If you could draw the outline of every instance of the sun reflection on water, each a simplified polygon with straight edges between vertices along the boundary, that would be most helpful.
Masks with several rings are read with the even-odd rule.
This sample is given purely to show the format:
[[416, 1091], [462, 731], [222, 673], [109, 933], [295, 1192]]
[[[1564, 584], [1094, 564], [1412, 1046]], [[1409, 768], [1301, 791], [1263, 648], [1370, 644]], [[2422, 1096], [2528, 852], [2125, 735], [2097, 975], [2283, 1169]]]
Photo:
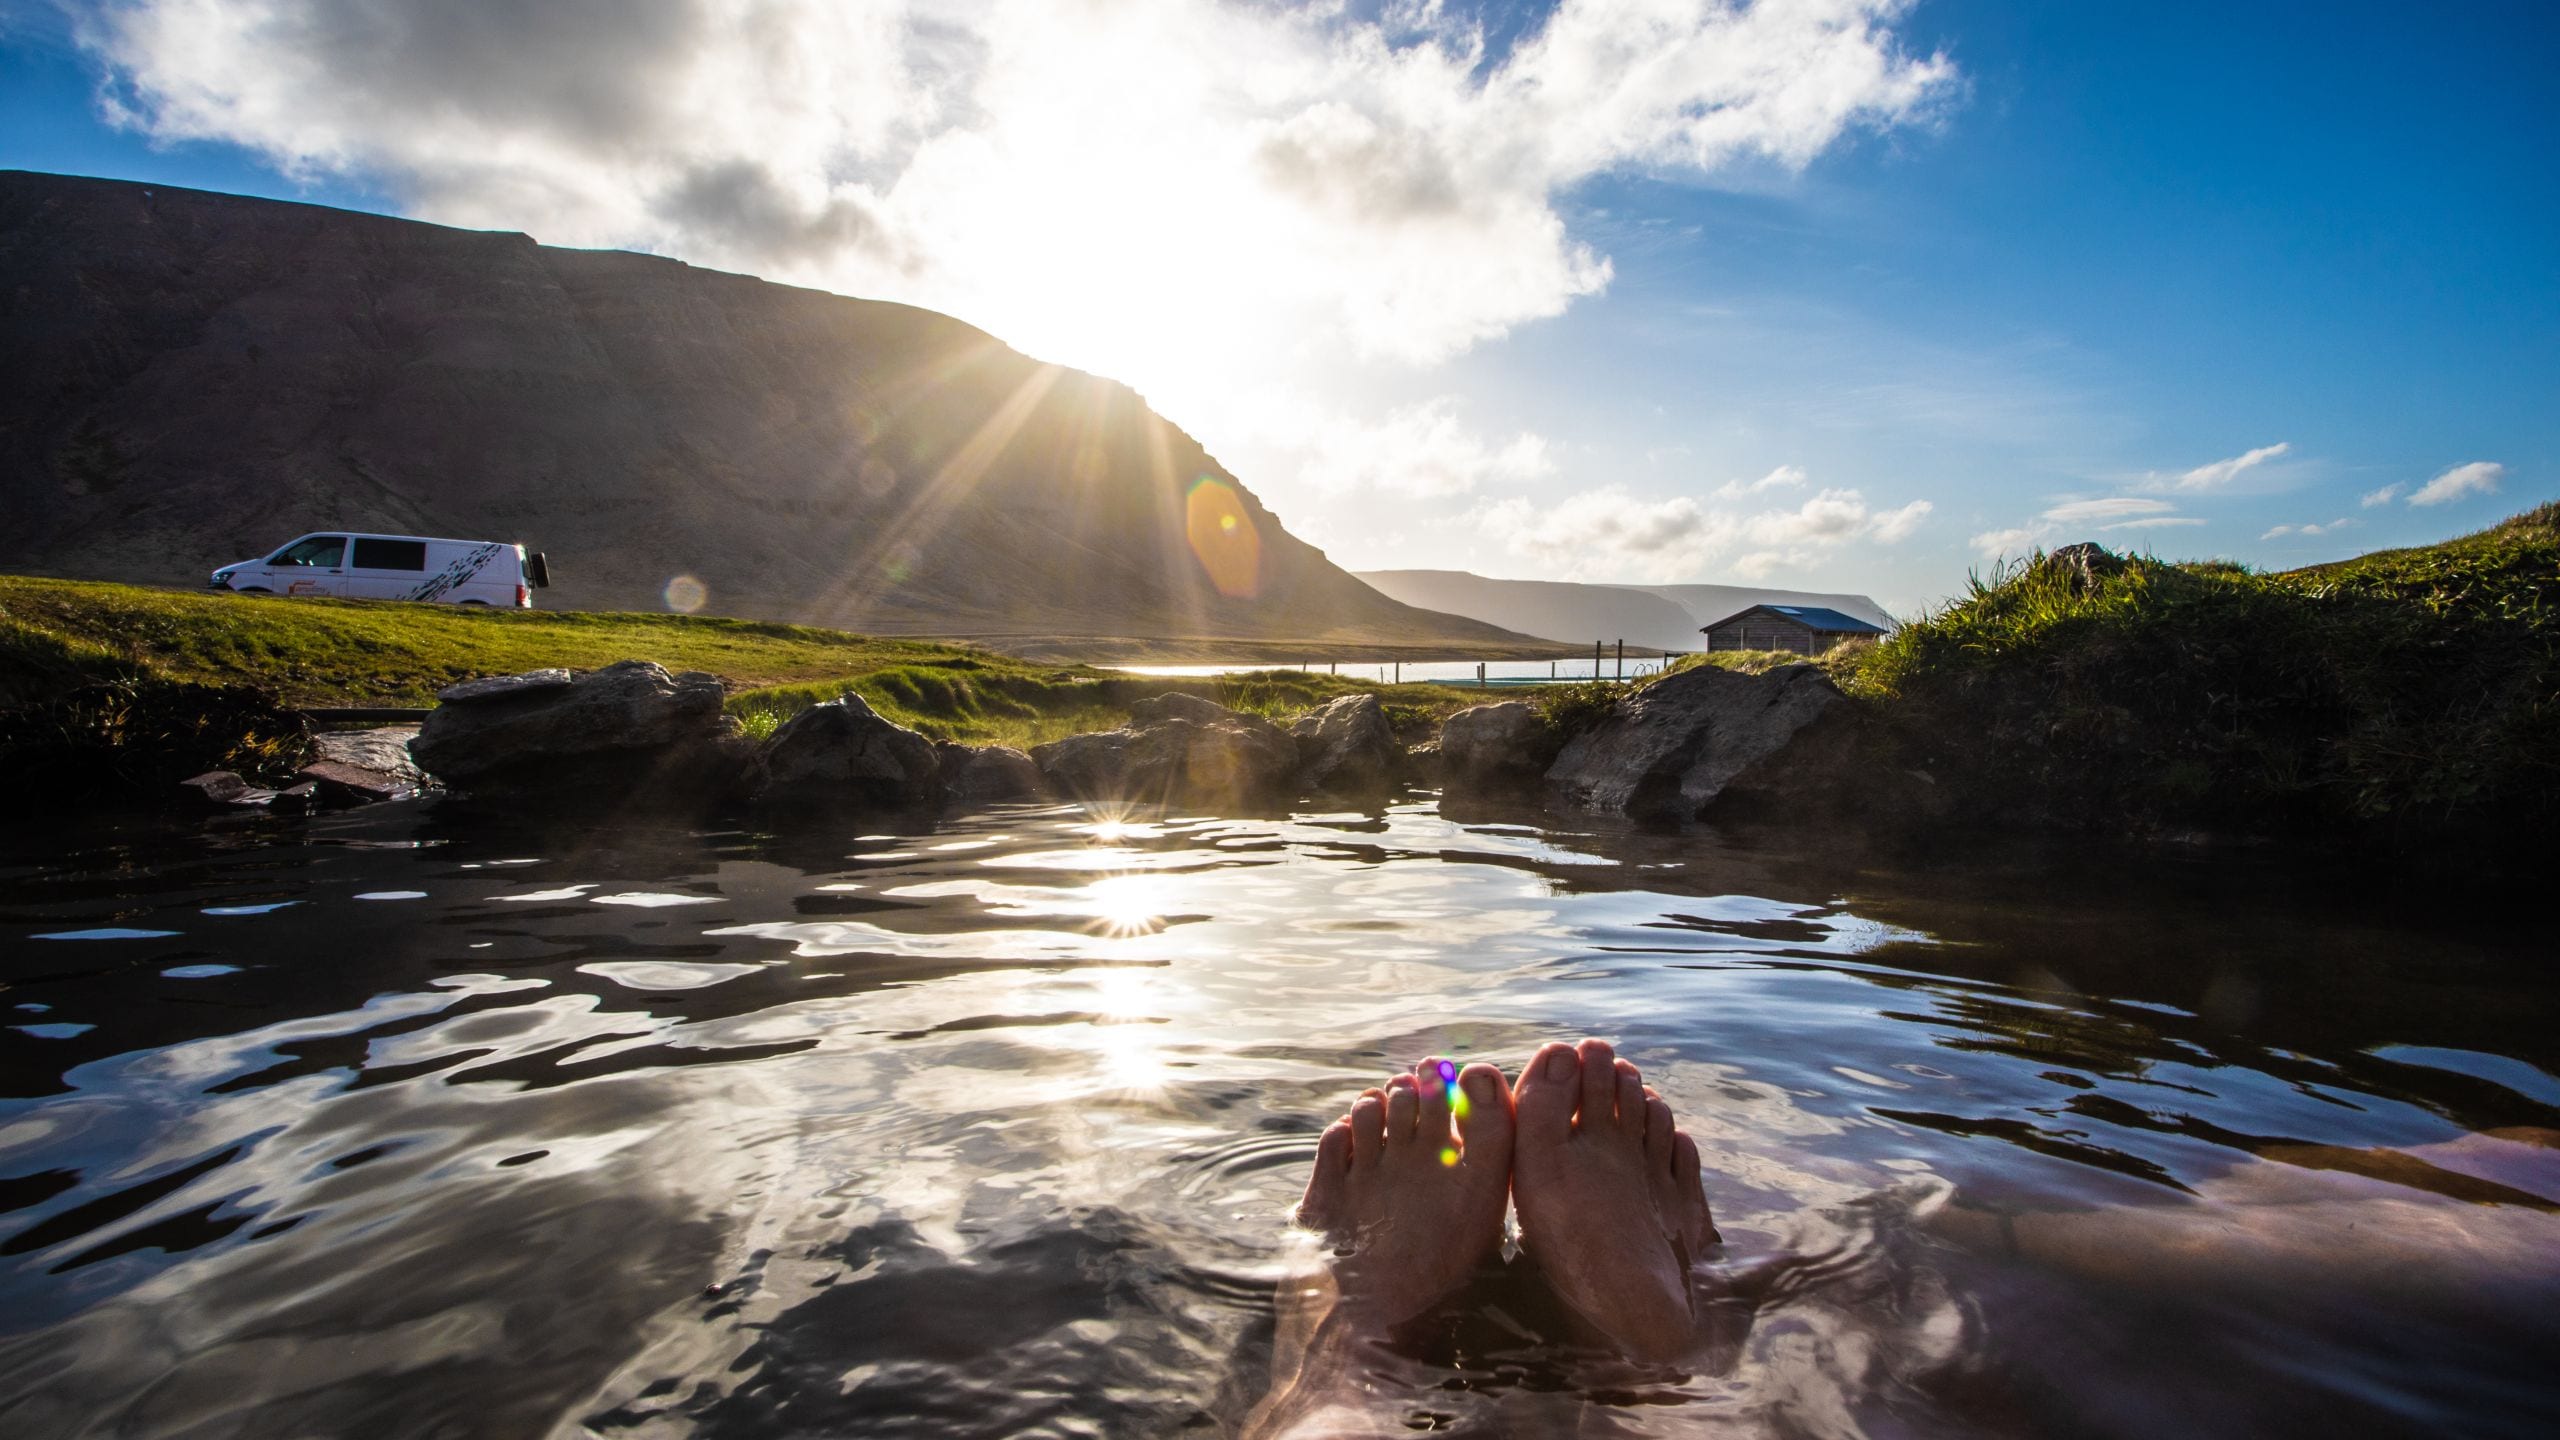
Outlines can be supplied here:
[[1162, 876], [1146, 874], [1114, 874], [1095, 881], [1085, 888], [1085, 902], [1094, 917], [1089, 930], [1113, 939], [1160, 933], [1165, 927], [1164, 919], [1166, 883]]

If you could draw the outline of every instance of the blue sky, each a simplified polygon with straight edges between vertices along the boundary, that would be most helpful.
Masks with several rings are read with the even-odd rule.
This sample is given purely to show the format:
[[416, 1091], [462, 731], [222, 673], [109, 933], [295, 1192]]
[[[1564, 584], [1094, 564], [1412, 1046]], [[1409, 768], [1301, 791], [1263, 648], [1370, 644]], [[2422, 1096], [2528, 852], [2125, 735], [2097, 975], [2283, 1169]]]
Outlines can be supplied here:
[[[1477, 10], [1399, 5], [1315, 17], [1144, 3], [1064, 21], [1066, 6], [800, 7], [787, 0], [666, 0], [600, 16], [614, 43], [579, 34], [579, 5], [520, 35], [510, 6], [421, 8], [326, 1], [0, 9], [0, 164], [305, 199], [613, 245], [949, 309], [1036, 353], [1130, 379], [1342, 563], [1607, 580], [1737, 580], [1868, 592], [1904, 611], [1947, 594], [1996, 553], [2080, 539], [2278, 567], [2464, 531], [2560, 494], [2559, 10], [2537, 5], [2408, 8], [1927, 3], [1828, 7], [1769, 0], [1737, 20], [1665, 0]], [[749, 40], [745, 14], [789, 33], [789, 70]], [[531, 56], [517, 90], [489, 83], [490, 54]]]

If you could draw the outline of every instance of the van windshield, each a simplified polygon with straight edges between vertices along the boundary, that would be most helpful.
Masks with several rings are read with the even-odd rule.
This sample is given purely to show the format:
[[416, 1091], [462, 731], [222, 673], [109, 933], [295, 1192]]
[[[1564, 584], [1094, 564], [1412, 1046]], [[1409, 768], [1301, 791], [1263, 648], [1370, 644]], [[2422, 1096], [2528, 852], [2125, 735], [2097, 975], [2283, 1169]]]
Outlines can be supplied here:
[[337, 568], [342, 562], [346, 541], [344, 536], [315, 536], [298, 541], [275, 555], [269, 564]]

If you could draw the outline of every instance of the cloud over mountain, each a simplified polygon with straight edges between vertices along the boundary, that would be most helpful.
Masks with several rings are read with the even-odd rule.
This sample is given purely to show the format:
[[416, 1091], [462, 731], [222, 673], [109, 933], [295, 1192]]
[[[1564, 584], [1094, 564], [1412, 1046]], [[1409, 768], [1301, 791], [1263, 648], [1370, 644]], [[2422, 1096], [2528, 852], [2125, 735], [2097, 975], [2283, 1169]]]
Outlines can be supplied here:
[[555, 244], [645, 246], [705, 263], [929, 306], [974, 319], [1036, 353], [1106, 370], [1152, 388], [1174, 377], [1179, 340], [1236, 358], [1324, 349], [1428, 363], [1550, 314], [1610, 283], [1610, 261], [1569, 232], [1559, 194], [1613, 169], [1705, 173], [1746, 157], [1800, 167], [1851, 130], [1914, 123], [1954, 89], [1951, 61], [1903, 53], [1892, 31], [1899, 0], [1568, 0], [1497, 54], [1480, 27], [1434, 3], [1393, 3], [1377, 14], [1151, 0], [1105, 6], [869, 0], [109, 0], [81, 22], [83, 42], [110, 70], [109, 100], [125, 122], [158, 138], [233, 141], [293, 172], [355, 177], [422, 219], [530, 231]]

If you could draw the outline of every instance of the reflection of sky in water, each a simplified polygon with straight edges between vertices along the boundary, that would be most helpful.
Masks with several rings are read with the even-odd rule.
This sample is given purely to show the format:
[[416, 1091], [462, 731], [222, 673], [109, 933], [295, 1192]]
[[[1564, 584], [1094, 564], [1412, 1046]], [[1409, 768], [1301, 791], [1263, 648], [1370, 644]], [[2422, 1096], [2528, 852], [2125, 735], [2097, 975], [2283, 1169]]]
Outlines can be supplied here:
[[[69, 1176], [0, 1222], [0, 1293], [31, 1327], [0, 1343], [0, 1375], [57, 1369], [81, 1407], [175, 1430], [250, 1406], [346, 1421], [326, 1381], [300, 1382], [266, 1336], [328, 1337], [349, 1397], [398, 1394], [423, 1429], [543, 1430], [576, 1395], [623, 1427], [771, 1431], [792, 1404], [843, 1431], [964, 1406], [977, 1429], [1180, 1429], [1204, 1381], [1245, 1367], [1316, 1131], [1363, 1086], [1429, 1052], [1516, 1066], [1542, 1038], [1603, 1033], [1643, 1068], [1700, 1143], [1720, 1221], [1737, 1254], [1809, 1256], [1732, 1369], [1661, 1382], [1618, 1421], [1644, 1429], [1865, 1434], [1896, 1404], [1935, 1427], [2009, 1434], [1934, 1382], [1984, 1354], [2043, 1377], [2015, 1433], [2061, 1433], [2096, 1387], [2003, 1326], [2011, 1315], [2060, 1316], [2102, 1356], [2082, 1368], [2225, 1398], [2238, 1427], [2266, 1385], [2315, 1410], [2353, 1397], [2356, 1366], [2155, 1359], [2102, 1301], [2140, 1268], [2101, 1257], [2194, 1253], [2183, 1215], [2287, 1253], [2379, 1194], [2402, 1233], [2448, 1235], [2480, 1257], [2553, 1240], [2521, 1142], [2465, 1133], [2537, 1120], [2556, 1096], [2536, 1060], [2450, 1044], [2463, 996], [2328, 994], [2329, 1011], [2240, 1016], [2205, 993], [2288, 994], [2309, 919], [2232, 946], [2225, 974], [2156, 967], [2141, 905], [2017, 918], [2007, 896], [1674, 836], [1462, 822], [1417, 805], [1262, 821], [1023, 810], [922, 835], [542, 837], [416, 834], [418, 806], [325, 822], [311, 846], [207, 852], [187, 843], [154, 867], [29, 869], [5, 884], [13, 935], [108, 939], [22, 983], [0, 1125], [0, 1177]], [[1458, 1407], [1575, 1390], [1567, 1361], [1531, 1349], [1504, 1383], [1430, 1359], [1415, 1383]], [[2266, 1299], [2283, 1288], [2242, 1268], [2203, 1305], [2346, 1361], [2371, 1358]], [[2015, 1212], [2047, 1269], [1973, 1276], [1935, 1239]], [[293, 895], [218, 926], [160, 928], [218, 895]], [[2131, 1217], [2093, 1241], [2067, 1217]], [[2415, 1301], [2373, 1290], [2371, 1319]]]

